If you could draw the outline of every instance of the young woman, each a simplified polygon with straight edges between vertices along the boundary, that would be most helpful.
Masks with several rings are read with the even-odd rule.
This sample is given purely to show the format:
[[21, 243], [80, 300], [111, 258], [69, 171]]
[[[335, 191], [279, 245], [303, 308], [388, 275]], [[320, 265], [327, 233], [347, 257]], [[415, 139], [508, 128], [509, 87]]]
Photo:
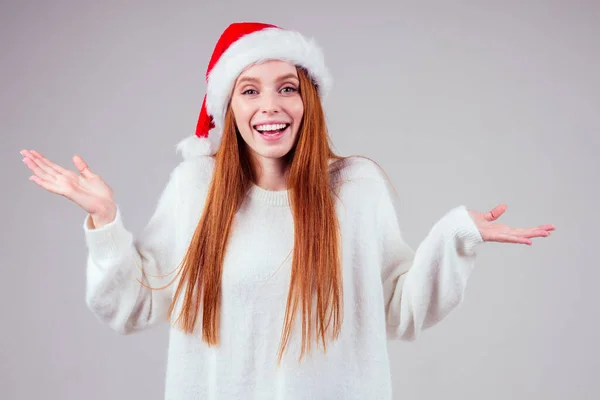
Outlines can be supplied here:
[[149, 223], [136, 240], [126, 228], [110, 187], [78, 156], [73, 159], [79, 175], [53, 163], [34, 150], [23, 151], [24, 161], [34, 174], [31, 179], [45, 189], [68, 198], [88, 212], [83, 228], [89, 250], [87, 269], [87, 303], [96, 316], [116, 330], [126, 334], [146, 329], [162, 321], [171, 321], [165, 398], [170, 399], [391, 399], [391, 384], [386, 339], [415, 339], [422, 330], [436, 324], [461, 302], [474, 262], [476, 246], [486, 241], [531, 244], [531, 238], [548, 236], [554, 228], [551, 224], [528, 229], [513, 229], [494, 222], [505, 210], [503, 204], [488, 212], [473, 212], [461, 206], [452, 209], [437, 222], [415, 252], [403, 240], [390, 187], [380, 167], [364, 157], [338, 157], [330, 148], [321, 102], [332, 84], [319, 47], [298, 33], [261, 23], [235, 23], [226, 29], [218, 42], [207, 71], [207, 89], [195, 134], [177, 145], [184, 159], [173, 171]]

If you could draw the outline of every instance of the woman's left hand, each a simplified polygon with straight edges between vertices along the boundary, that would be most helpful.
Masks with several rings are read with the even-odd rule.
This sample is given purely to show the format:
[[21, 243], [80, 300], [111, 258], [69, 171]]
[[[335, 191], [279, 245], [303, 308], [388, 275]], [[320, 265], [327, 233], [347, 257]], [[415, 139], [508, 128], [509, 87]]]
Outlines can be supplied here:
[[499, 218], [506, 210], [506, 205], [502, 204], [497, 206], [490, 211], [484, 213], [482, 212], [469, 211], [469, 214], [476, 225], [484, 241], [489, 242], [515, 243], [522, 244], [531, 245], [532, 241], [530, 239], [538, 237], [547, 237], [556, 228], [552, 225], [548, 224], [532, 228], [511, 228], [502, 224], [492, 222]]

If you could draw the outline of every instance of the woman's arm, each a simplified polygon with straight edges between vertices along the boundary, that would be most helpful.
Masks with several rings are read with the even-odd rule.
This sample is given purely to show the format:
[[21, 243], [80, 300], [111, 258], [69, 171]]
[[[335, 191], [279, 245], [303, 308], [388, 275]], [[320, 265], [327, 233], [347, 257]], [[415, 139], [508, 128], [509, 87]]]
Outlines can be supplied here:
[[383, 255], [382, 278], [385, 300], [388, 338], [394, 339], [413, 340], [417, 338], [422, 330], [430, 327], [441, 321], [457, 306], [462, 302], [468, 279], [475, 263], [475, 248], [484, 241], [464, 205], [454, 208], [436, 223], [414, 252], [404, 240], [398, 222], [396, 211], [390, 195], [385, 190], [380, 199], [378, 211], [378, 223], [380, 227]]
[[175, 253], [178, 231], [177, 227], [178, 215], [178, 196], [177, 169], [175, 169], [161, 195], [153, 215], [137, 239], [124, 227], [120, 208], [113, 221], [95, 229], [89, 215], [85, 218], [84, 227], [86, 243], [88, 247], [86, 301], [89, 308], [99, 319], [117, 331], [126, 335], [152, 326], [161, 321], [167, 321], [167, 313], [171, 302], [174, 284], [162, 289], [160, 288], [170, 283], [178, 274], [179, 261], [175, 257]]
[[382, 191], [378, 208], [378, 223], [380, 227], [383, 256], [382, 278], [384, 290], [388, 336], [392, 338], [411, 340], [415, 339], [421, 331], [438, 323], [462, 302], [466, 290], [467, 282], [473, 269], [476, 255], [476, 247], [483, 242], [495, 242], [531, 245], [533, 238], [548, 237], [555, 228], [551, 223], [529, 228], [512, 228], [500, 223], [495, 222], [506, 210], [506, 205], [502, 204], [487, 212], [477, 212], [468, 210], [463, 205], [452, 209], [437, 222], [414, 252], [403, 239], [392, 197], [387, 189]]

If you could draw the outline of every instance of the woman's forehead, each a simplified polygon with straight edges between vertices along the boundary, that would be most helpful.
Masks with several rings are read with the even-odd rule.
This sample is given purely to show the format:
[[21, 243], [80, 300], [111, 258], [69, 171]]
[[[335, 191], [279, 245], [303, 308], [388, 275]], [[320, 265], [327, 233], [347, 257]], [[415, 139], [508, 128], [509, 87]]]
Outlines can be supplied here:
[[245, 80], [264, 81], [274, 81], [282, 79], [286, 79], [292, 77], [298, 77], [297, 71], [295, 65], [286, 61], [278, 60], [268, 60], [248, 66], [240, 74], [237, 79], [238, 82]]

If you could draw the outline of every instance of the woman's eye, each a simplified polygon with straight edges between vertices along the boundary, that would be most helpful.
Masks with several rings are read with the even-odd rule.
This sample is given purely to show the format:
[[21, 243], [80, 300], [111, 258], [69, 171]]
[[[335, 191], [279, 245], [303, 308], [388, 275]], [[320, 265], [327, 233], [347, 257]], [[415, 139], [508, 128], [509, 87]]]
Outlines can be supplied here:
[[250, 89], [243, 91], [242, 94], [256, 94], [256, 90], [252, 89]]
[[297, 91], [297, 89], [293, 87], [286, 87], [281, 90], [287, 93], [293, 92]]

